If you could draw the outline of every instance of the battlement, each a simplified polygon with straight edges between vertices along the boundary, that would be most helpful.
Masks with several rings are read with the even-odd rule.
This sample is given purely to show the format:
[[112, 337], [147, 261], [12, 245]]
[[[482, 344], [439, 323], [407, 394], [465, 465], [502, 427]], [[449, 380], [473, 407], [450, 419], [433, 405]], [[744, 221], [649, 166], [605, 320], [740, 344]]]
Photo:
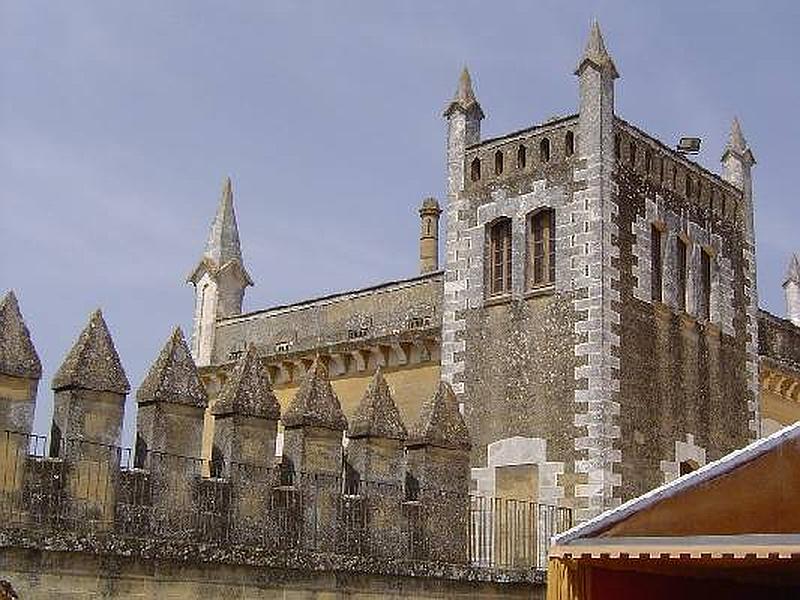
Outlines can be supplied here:
[[[532, 502], [523, 507], [488, 503], [469, 494], [470, 436], [451, 389], [444, 383], [423, 403], [419, 421], [407, 427], [379, 368], [349, 423], [330, 383], [327, 361], [318, 356], [307, 369], [293, 400], [282, 412], [272, 389], [269, 373], [253, 345], [247, 347], [230, 372], [212, 409], [215, 451], [209, 459], [199, 458], [208, 397], [181, 330], [176, 328], [168, 338], [137, 391], [137, 438], [133, 450], [119, 444], [125, 396], [130, 386], [101, 313], [96, 311], [70, 351], [53, 384], [57, 408], [49, 438], [30, 434], [30, 422], [20, 427], [17, 412], [32, 416], [35, 398], [28, 393], [12, 398], [6, 380], [0, 381], [0, 537], [33, 538], [42, 535], [92, 539], [98, 547], [212, 545], [233, 553], [330, 553], [389, 561], [494, 566], [494, 541], [479, 540], [497, 520], [526, 511], [531, 524], [540, 510]], [[552, 507], [552, 516], [533, 531], [516, 531], [514, 541], [503, 545], [505, 554], [496, 555], [513, 563], [505, 566], [543, 566], [545, 554], [539, 541], [570, 524], [569, 510]], [[276, 439], [279, 420], [284, 426], [284, 442], [281, 456], [276, 456]], [[27, 331], [19, 316], [0, 335]], [[5, 378], [19, 377], [19, 365], [3, 368]], [[29, 364], [32, 345], [19, 355]], [[511, 556], [508, 544], [520, 546]]]
[[736, 226], [743, 226], [742, 203], [742, 191], [717, 174], [710, 171], [679, 153], [625, 120], [616, 116], [614, 145], [615, 157], [618, 166], [640, 177], [650, 185], [677, 196], [690, 206], [694, 206], [708, 221], [726, 222]]
[[538, 125], [501, 136], [485, 140], [467, 147], [465, 154], [464, 170], [465, 191], [506, 183], [516, 178], [546, 173], [548, 169], [557, 168], [567, 162], [577, 159], [578, 114], [559, 117]]

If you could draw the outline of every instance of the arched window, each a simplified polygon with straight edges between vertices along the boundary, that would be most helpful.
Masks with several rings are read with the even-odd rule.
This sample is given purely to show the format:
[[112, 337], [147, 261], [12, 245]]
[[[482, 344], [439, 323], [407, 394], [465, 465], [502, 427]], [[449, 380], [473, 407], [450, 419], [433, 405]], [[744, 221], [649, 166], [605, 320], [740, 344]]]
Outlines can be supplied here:
[[527, 163], [527, 150], [524, 145], [520, 145], [517, 150], [517, 168], [521, 169], [526, 167]]
[[555, 210], [547, 208], [534, 213], [529, 220], [528, 245], [528, 288], [550, 285], [555, 282]]
[[629, 162], [635, 169], [636, 161], [637, 149], [636, 145], [634, 141], [630, 141], [629, 146]]
[[644, 167], [646, 177], [650, 177], [652, 169], [652, 153], [649, 149], [645, 149], [645, 163]]
[[621, 143], [620, 136], [619, 134], [615, 134], [614, 139], [614, 156], [618, 161], [621, 157]]
[[344, 463], [343, 494], [348, 495], [358, 495], [360, 492], [360, 486], [361, 480], [358, 471], [352, 466], [350, 462], [346, 461]]
[[490, 295], [503, 295], [511, 292], [511, 220], [507, 218], [501, 218], [491, 225], [489, 232], [489, 277], [490, 281], [489, 290]]
[[540, 143], [540, 158], [541, 162], [548, 162], [550, 159], [550, 142], [548, 138], [543, 138]]
[[481, 176], [481, 160], [477, 157], [473, 159], [470, 168], [470, 178], [472, 181], [476, 181], [480, 180]]
[[420, 488], [418, 479], [410, 473], [406, 473], [405, 480], [404, 491], [405, 501], [418, 501]]
[[502, 175], [504, 168], [504, 157], [502, 151], [498, 150], [495, 154], [494, 161], [494, 165], [495, 175]]
[[659, 161], [659, 183], [663, 184], [664, 178], [665, 163], [665, 159], [662, 157]]
[[691, 177], [687, 174], [685, 181], [685, 194], [687, 198], [692, 198], [694, 190], [693, 187], [693, 181]]
[[565, 154], [568, 158], [573, 155], [575, 150], [574, 139], [574, 134], [571, 130], [566, 132], [565, 137]]

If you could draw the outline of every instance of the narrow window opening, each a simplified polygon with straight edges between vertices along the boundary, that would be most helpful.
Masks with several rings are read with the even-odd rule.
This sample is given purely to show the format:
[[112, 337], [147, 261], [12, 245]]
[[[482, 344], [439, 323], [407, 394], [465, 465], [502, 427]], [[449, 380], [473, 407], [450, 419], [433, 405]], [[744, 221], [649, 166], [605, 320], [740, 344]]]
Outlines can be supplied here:
[[61, 429], [57, 423], [53, 422], [51, 427], [50, 438], [49, 456], [52, 458], [59, 458], [62, 442], [62, 433]]
[[629, 144], [629, 162], [631, 166], [635, 169], [636, 163], [636, 158], [637, 150], [635, 142], [631, 141]]
[[280, 463], [279, 478], [280, 486], [289, 487], [294, 486], [295, 474], [295, 469], [292, 460], [286, 456], [283, 456]]
[[574, 133], [571, 131], [567, 131], [565, 135], [565, 155], [569, 157], [573, 155], [575, 150], [574, 139]]
[[529, 287], [534, 287], [552, 284], [555, 279], [555, 237], [554, 233], [555, 215], [553, 209], [545, 209], [534, 214], [530, 219], [529, 248], [530, 263], [529, 270]]
[[649, 149], [645, 149], [645, 163], [644, 167], [645, 173], [648, 178], [651, 176], [652, 166], [652, 153]]
[[481, 163], [480, 159], [476, 157], [473, 160], [470, 167], [470, 177], [471, 181], [475, 182], [480, 180], [481, 176]]
[[136, 437], [134, 459], [134, 468], [140, 469], [144, 469], [146, 465], [147, 453], [147, 445], [143, 437], [137, 433]]
[[511, 288], [511, 219], [504, 218], [492, 225], [490, 232], [490, 264], [491, 268], [490, 277], [490, 294], [495, 295], [501, 295], [510, 292]]
[[662, 248], [662, 231], [656, 226], [651, 224], [651, 297], [653, 301], [662, 302], [663, 271]]
[[687, 174], [685, 181], [685, 194], [687, 198], [692, 198], [694, 189], [693, 188], [693, 181], [691, 177]]
[[711, 267], [712, 262], [711, 257], [708, 251], [704, 249], [701, 253], [701, 316], [708, 321], [710, 321], [711, 313], [711, 282], [712, 278]]
[[517, 150], [517, 168], [521, 169], [526, 167], [527, 163], [527, 150], [524, 145], [520, 145]]
[[550, 140], [547, 138], [543, 138], [540, 143], [540, 158], [541, 162], [548, 162], [550, 159]]
[[677, 167], [678, 166], [673, 164], [672, 175], [671, 189], [674, 191], [677, 191], [677, 171], [678, 171]]
[[698, 463], [692, 460], [688, 460], [680, 462], [679, 467], [679, 472], [681, 476], [686, 475], [695, 471], [699, 468]]
[[502, 175], [504, 168], [504, 157], [502, 151], [496, 151], [494, 160], [495, 164], [494, 167], [495, 171], [495, 175]]
[[678, 308], [682, 311], [686, 312], [687, 278], [687, 247], [686, 242], [679, 237], [676, 242], [676, 254], [677, 278], [676, 285]]
[[621, 143], [620, 136], [619, 134], [615, 134], [614, 139], [614, 154], [616, 159], [619, 160], [621, 157]]
[[664, 179], [664, 169], [665, 161], [662, 157], [659, 161], [659, 183], [663, 183]]
[[222, 450], [215, 443], [212, 448], [209, 472], [211, 478], [220, 478], [223, 476], [224, 466], [224, 456]]
[[360, 486], [361, 480], [359, 472], [354, 468], [350, 462], [345, 461], [344, 466], [344, 481], [343, 479], [344, 486], [343, 493], [346, 495], [358, 495], [360, 492]]
[[404, 491], [405, 501], [418, 501], [419, 497], [420, 487], [418, 479], [410, 473], [406, 473], [405, 480]]

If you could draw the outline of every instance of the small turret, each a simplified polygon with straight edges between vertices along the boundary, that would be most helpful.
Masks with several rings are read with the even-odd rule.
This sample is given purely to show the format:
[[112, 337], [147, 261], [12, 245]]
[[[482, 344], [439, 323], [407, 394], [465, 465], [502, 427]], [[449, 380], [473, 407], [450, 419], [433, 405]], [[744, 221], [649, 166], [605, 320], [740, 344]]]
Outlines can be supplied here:
[[108, 329], [99, 308], [91, 315], [88, 323], [69, 352], [53, 379], [52, 388], [55, 393], [51, 447], [51, 454], [60, 456], [59, 447], [62, 440], [68, 457], [75, 455], [85, 456], [91, 444], [119, 446], [123, 419], [125, 398], [130, 386]]
[[752, 168], [756, 163], [753, 153], [749, 147], [743, 134], [739, 120], [735, 117], [732, 122], [728, 140], [721, 159], [723, 167], [722, 178], [741, 190], [742, 190], [744, 203], [742, 214], [745, 219], [745, 224], [748, 235], [752, 236], [754, 232], [753, 215], [752, 178]]
[[788, 319], [795, 325], [800, 327], [800, 260], [796, 254], [793, 254], [789, 262], [784, 283], [783, 284], [786, 302], [786, 314]]
[[438, 241], [439, 219], [442, 212], [436, 199], [431, 197], [425, 199], [419, 209], [420, 221], [420, 273], [423, 274], [438, 271]]
[[[455, 395], [447, 383], [441, 382], [435, 394], [422, 406], [418, 422], [413, 428], [406, 444], [408, 465], [407, 495], [416, 500], [431, 513], [422, 532], [429, 559], [455, 563], [466, 561], [466, 521], [468, 510], [470, 473], [469, 468], [470, 434], [459, 410]], [[414, 493], [409, 493], [408, 488], [412, 488]]]
[[0, 302], [0, 432], [9, 431], [25, 434], [31, 433], [37, 391], [42, 369], [39, 357], [31, 340], [29, 331], [21, 315], [16, 297], [13, 291], [9, 291]]
[[254, 347], [250, 345], [236, 365], [212, 409], [215, 424], [214, 431], [214, 446], [219, 448], [226, 466], [225, 473], [231, 464], [242, 464], [253, 465], [269, 469], [273, 466], [275, 455], [275, 443], [277, 435], [277, 422], [280, 417], [280, 407], [272, 389], [271, 383]]
[[201, 457], [201, 452], [204, 415], [208, 399], [180, 327], [176, 327], [164, 345], [137, 392], [138, 411], [137, 424], [137, 464], [144, 466], [139, 450], [188, 457]]
[[186, 281], [195, 285], [196, 294], [194, 324], [192, 340], [192, 354], [198, 365], [210, 364], [213, 348], [215, 323], [217, 319], [236, 315], [241, 313], [245, 288], [254, 284], [243, 264], [238, 228], [234, 208], [232, 186], [230, 178], [225, 178], [216, 215], [212, 224], [205, 251], [200, 261]]

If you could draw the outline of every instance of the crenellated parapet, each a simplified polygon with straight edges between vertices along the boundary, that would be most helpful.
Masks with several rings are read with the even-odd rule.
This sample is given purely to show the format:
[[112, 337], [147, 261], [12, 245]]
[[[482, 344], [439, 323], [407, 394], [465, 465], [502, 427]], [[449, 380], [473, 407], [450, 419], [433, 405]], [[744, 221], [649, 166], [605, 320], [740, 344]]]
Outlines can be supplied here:
[[[304, 367], [304, 380], [282, 415], [267, 367], [255, 347], [249, 345], [225, 378], [211, 411], [214, 452], [210, 461], [200, 458], [208, 397], [181, 329], [176, 328], [167, 339], [137, 391], [136, 445], [132, 452], [119, 446], [126, 394], [130, 387], [103, 315], [95, 311], [53, 379], [55, 407], [49, 454], [42, 440], [4, 421], [3, 453], [0, 459], [0, 527], [95, 536], [99, 540], [127, 538], [153, 544], [198, 543], [263, 549], [270, 552], [315, 553], [367, 556], [393, 561], [422, 560], [466, 564], [469, 502], [467, 458], [470, 438], [449, 387], [444, 386], [427, 403], [411, 438], [381, 368], [376, 372], [349, 424], [329, 378], [329, 356], [317, 356]], [[12, 294], [2, 302], [1, 365], [5, 375], [36, 380], [41, 368]], [[283, 426], [283, 449], [276, 448], [279, 423]], [[24, 410], [33, 413], [33, 397], [20, 398], [30, 405]]]

